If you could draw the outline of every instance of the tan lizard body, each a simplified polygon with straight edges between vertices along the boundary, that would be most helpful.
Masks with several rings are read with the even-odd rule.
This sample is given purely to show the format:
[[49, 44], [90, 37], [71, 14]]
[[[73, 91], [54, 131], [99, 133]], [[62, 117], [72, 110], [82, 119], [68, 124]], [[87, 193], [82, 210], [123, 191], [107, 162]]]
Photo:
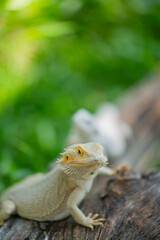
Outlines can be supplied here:
[[106, 158], [103, 152], [103, 147], [98, 143], [75, 144], [69, 147], [66, 150], [62, 155], [62, 158], [57, 161], [57, 166], [50, 172], [46, 174], [36, 174], [11, 187], [3, 193], [1, 200], [0, 221], [0, 225], [3, 225], [5, 220], [9, 218], [9, 216], [17, 213], [18, 215], [28, 219], [43, 221], [54, 221], [63, 219], [71, 214], [77, 223], [92, 229], [96, 225], [102, 225], [103, 218], [97, 218], [99, 214], [85, 216], [78, 207], [78, 205], [90, 190], [92, 186], [93, 180], [98, 173], [109, 175], [113, 174], [113, 172], [110, 168], [102, 167], [106, 165]]

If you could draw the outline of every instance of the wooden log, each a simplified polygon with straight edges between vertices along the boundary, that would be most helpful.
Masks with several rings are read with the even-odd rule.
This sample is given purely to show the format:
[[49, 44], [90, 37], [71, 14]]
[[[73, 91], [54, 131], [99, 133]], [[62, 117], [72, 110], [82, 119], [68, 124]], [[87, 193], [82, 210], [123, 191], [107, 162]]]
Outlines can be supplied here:
[[[103, 229], [98, 226], [92, 231], [75, 223], [71, 217], [62, 221], [41, 223], [20, 218], [16, 216], [8, 220], [0, 230], [0, 240], [55, 240], [69, 240], [73, 239], [84, 240], [84, 239], [91, 240], [101, 239], [114, 240], [149, 240], [160, 239], [160, 171], [144, 174], [135, 173], [124, 167], [118, 171], [116, 176], [111, 178], [101, 177], [97, 178], [91, 191], [80, 206], [83, 212], [87, 215], [89, 212], [98, 213], [106, 219]], [[133, 127], [134, 135], [135, 140], [131, 143], [128, 151], [124, 157], [119, 163], [129, 162], [131, 166], [141, 170], [146, 166], [146, 168], [150, 167], [151, 160], [160, 158], [160, 149], [159, 145], [160, 139], [160, 84], [159, 75], [155, 81], [144, 83], [139, 87], [132, 91], [125, 100], [122, 109], [123, 118]]]
[[98, 213], [106, 219], [103, 228], [98, 226], [92, 231], [75, 223], [75, 221], [70, 217], [67, 219], [62, 221], [41, 223], [39, 222], [26, 220], [18, 217], [14, 217], [8, 220], [0, 230], [0, 239], [3, 240], [55, 240], [53, 239], [59, 240], [64, 239], [68, 240], [72, 239], [74, 240], [81, 239], [94, 240], [98, 239], [119, 240], [130, 240], [128, 239], [137, 240], [149, 240], [160, 239], [160, 181], [160, 172], [156, 172], [144, 175], [138, 175], [134, 173], [130, 173], [127, 169], [121, 169], [119, 173], [114, 177], [110, 178], [102, 177], [98, 177], [90, 194], [86, 198], [80, 206], [84, 213], [88, 214], [89, 212]]

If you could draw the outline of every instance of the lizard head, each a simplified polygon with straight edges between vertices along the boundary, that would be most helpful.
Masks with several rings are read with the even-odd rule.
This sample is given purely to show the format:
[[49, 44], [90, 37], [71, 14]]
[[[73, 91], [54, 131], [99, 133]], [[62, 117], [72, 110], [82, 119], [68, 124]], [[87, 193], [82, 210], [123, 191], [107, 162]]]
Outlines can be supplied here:
[[107, 159], [104, 155], [104, 151], [102, 145], [98, 143], [94, 142], [88, 142], [90, 143], [79, 144], [75, 144], [70, 146], [66, 149], [62, 155], [62, 158], [58, 160], [58, 163], [61, 169], [68, 174], [70, 174], [81, 177], [88, 176], [88, 174], [92, 174], [92, 175], [101, 167], [106, 165], [107, 163]]

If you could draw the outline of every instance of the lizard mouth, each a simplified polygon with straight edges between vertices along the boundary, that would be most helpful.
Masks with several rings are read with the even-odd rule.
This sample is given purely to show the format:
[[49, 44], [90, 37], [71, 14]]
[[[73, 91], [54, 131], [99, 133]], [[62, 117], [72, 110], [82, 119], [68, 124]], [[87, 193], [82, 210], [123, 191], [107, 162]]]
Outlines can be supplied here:
[[100, 167], [100, 165], [99, 167], [95, 161], [94, 162], [90, 162], [90, 164], [79, 162], [73, 162], [70, 164], [60, 165], [60, 166], [63, 170], [65, 173], [73, 175], [80, 175], [80, 176], [89, 171], [90, 173], [91, 169], [96, 169]]
[[68, 166], [77, 166], [77, 167], [90, 165], [95, 164], [99, 166], [105, 166], [107, 163], [107, 158], [103, 156], [104, 157], [101, 157], [97, 159], [94, 158], [90, 159], [92, 158], [87, 159], [87, 158], [82, 160], [76, 159], [67, 163]]
[[84, 160], [82, 161], [81, 161], [77, 159], [78, 160], [71, 161], [66, 164], [66, 165], [73, 166], [84, 166], [88, 164], [89, 162]]
[[74, 174], [78, 172], [84, 171], [85, 168], [94, 168], [96, 169], [106, 165], [107, 163], [107, 159], [104, 155], [98, 156], [94, 156], [94, 155], [91, 157], [87, 157], [82, 159], [78, 158], [67, 159], [62, 158], [57, 161], [57, 162], [64, 171], [65, 172], [70, 174]]
[[89, 171], [89, 172], [93, 169], [95, 170], [101, 167], [106, 165], [107, 161], [107, 158], [104, 156], [98, 159], [92, 158], [94, 159], [88, 158], [90, 159], [85, 159], [81, 160], [77, 159], [70, 161], [66, 162], [68, 163], [61, 162], [61, 159], [58, 163], [65, 173], [73, 175], [82, 175], [87, 172]]

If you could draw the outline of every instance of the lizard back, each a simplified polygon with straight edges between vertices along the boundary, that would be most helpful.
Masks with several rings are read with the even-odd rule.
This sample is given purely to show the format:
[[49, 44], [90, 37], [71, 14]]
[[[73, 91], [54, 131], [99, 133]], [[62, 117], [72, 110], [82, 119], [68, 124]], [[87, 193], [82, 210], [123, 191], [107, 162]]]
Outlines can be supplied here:
[[12, 200], [16, 206], [16, 212], [21, 216], [29, 219], [40, 220], [49, 220], [49, 217], [53, 216], [55, 212], [57, 212], [59, 207], [63, 204], [65, 204], [65, 200], [67, 197], [70, 190], [68, 183], [66, 174], [63, 173], [61, 169], [57, 165], [52, 171], [47, 174], [37, 174], [30, 177], [15, 185], [10, 188], [3, 194], [1, 199], [2, 203], [6, 200]]

